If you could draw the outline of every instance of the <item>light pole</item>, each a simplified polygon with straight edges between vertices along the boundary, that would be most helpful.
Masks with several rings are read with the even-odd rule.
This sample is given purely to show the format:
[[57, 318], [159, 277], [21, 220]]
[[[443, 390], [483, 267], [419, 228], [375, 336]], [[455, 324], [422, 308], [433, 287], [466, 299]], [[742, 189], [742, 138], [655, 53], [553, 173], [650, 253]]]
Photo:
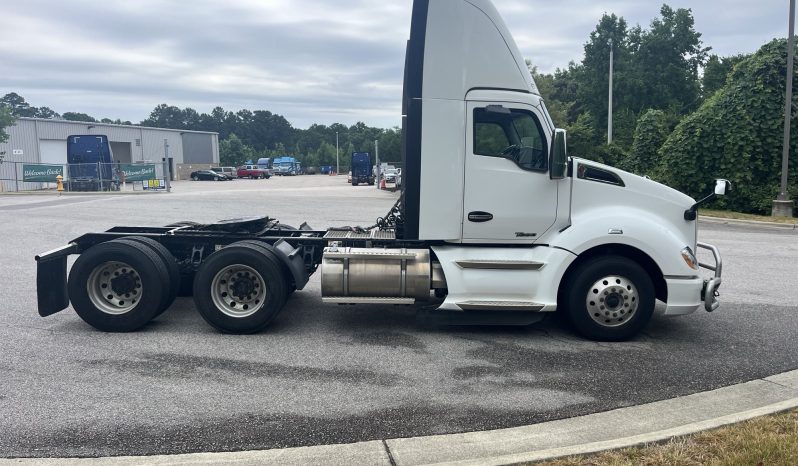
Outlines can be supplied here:
[[337, 131], [336, 132], [336, 175], [339, 174], [339, 135]]
[[379, 149], [378, 140], [374, 140], [375, 149], [376, 171], [376, 183], [377, 189], [380, 189], [380, 179], [381, 175], [380, 170], [379, 153]]
[[789, 27], [787, 58], [786, 87], [783, 142], [781, 182], [780, 189], [777, 199], [773, 201], [772, 215], [775, 217], [793, 217], [794, 202], [790, 198], [788, 191], [788, 175], [790, 140], [790, 130], [791, 120], [794, 68], [794, 58], [795, 42], [794, 33], [795, 11], [795, 0], [790, 0]]
[[613, 134], [613, 74], [614, 59], [613, 40], [609, 39], [608, 43], [610, 48], [609, 63], [609, 87], [608, 110], [608, 130], [607, 143], [609, 146], [612, 142]]

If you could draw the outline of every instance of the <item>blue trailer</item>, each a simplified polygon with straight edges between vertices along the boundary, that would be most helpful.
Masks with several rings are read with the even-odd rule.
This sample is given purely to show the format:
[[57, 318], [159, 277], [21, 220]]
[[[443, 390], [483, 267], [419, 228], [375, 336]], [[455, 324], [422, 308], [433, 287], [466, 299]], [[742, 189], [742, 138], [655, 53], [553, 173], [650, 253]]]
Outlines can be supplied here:
[[352, 170], [352, 185], [356, 186], [361, 183], [367, 183], [374, 186], [375, 180], [373, 173], [371, 160], [369, 152], [356, 152], [352, 154], [351, 172]]
[[112, 152], [107, 135], [72, 135], [67, 138], [68, 189], [72, 191], [95, 191], [118, 190], [119, 181], [114, 169]]

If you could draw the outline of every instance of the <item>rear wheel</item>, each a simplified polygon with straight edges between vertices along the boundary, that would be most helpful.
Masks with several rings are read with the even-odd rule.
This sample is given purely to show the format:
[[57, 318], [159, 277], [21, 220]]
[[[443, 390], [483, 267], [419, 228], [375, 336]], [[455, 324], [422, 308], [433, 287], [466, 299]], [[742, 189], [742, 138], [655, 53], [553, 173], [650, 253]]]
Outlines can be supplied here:
[[195, 176], [192, 177], [192, 180], [195, 181], [199, 181], [199, 177], [195, 175]]
[[127, 332], [137, 330], [145, 325], [158, 314], [164, 301], [163, 296], [166, 291], [162, 285], [168, 280], [169, 275], [165, 265], [156, 252], [146, 245], [132, 241], [116, 240], [94, 246], [78, 257], [70, 272], [68, 282], [68, 291], [71, 303], [77, 314], [86, 322], [99, 330], [110, 332]]
[[204, 319], [215, 328], [224, 332], [243, 334], [258, 332], [267, 326], [281, 310], [286, 300], [286, 278], [278, 263], [273, 260], [264, 248], [244, 242], [239, 242], [213, 253], [202, 265], [196, 275], [194, 282], [194, 298], [197, 308]]
[[632, 338], [646, 326], [652, 317], [655, 305], [655, 298], [653, 282], [647, 272], [637, 263], [627, 258], [618, 256], [605, 256], [592, 259], [581, 265], [567, 281], [561, 297], [568, 318], [574, 327], [581, 335], [590, 339], [604, 341], [622, 341]]
[[176, 298], [181, 287], [180, 271], [176, 260], [169, 250], [157, 241], [151, 238], [134, 236], [126, 238], [126, 240], [140, 243], [148, 246], [157, 254], [166, 268], [168, 273], [168, 283], [165, 284], [164, 289], [168, 291], [163, 294], [163, 300], [161, 308], [158, 314], [161, 314], [169, 308]]
[[[280, 268], [285, 278], [286, 286], [286, 300], [296, 289], [292, 274], [287, 265], [277, 257], [268, 244], [257, 240], [244, 240], [238, 243], [241, 244], [248, 244], [261, 249], [264, 255]], [[296, 231], [296, 228], [289, 225], [281, 224], [279, 226], [280, 230]]]

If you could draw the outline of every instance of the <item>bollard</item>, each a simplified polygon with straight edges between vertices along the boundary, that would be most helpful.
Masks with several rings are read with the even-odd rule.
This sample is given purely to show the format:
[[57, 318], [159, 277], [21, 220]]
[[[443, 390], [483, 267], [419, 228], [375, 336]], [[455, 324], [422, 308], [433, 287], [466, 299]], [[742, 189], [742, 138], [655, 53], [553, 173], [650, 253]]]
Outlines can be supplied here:
[[64, 191], [63, 181], [63, 177], [62, 175], [58, 175], [57, 177], [56, 175], [57, 186], [57, 190], [60, 196], [63, 191]]

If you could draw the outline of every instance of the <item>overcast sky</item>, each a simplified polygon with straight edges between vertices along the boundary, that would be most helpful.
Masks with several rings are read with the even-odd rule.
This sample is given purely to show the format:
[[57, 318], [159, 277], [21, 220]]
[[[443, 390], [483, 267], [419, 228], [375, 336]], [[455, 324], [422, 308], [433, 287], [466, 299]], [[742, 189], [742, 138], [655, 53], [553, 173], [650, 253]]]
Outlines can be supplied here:
[[[57, 112], [77, 111], [96, 116], [141, 122], [157, 104], [166, 103], [207, 113], [218, 104], [229, 110], [263, 109], [284, 115], [294, 126], [304, 128], [313, 123], [358, 122], [384, 127], [399, 125], [404, 49], [409, 33], [411, 0], [195, 0], [190, 2], [173, 0], [102, 1], [86, 0], [0, 0], [0, 95], [17, 91], [33, 106], [48, 106]], [[604, 12], [619, 14], [631, 24], [646, 26], [659, 12], [661, 1], [639, 0], [494, 0], [525, 57], [530, 58], [544, 73], [582, 59], [583, 44]], [[666, 2], [674, 8], [691, 8], [705, 44], [720, 56], [752, 52], [772, 38], [787, 36], [788, 0], [673, 0]]]

